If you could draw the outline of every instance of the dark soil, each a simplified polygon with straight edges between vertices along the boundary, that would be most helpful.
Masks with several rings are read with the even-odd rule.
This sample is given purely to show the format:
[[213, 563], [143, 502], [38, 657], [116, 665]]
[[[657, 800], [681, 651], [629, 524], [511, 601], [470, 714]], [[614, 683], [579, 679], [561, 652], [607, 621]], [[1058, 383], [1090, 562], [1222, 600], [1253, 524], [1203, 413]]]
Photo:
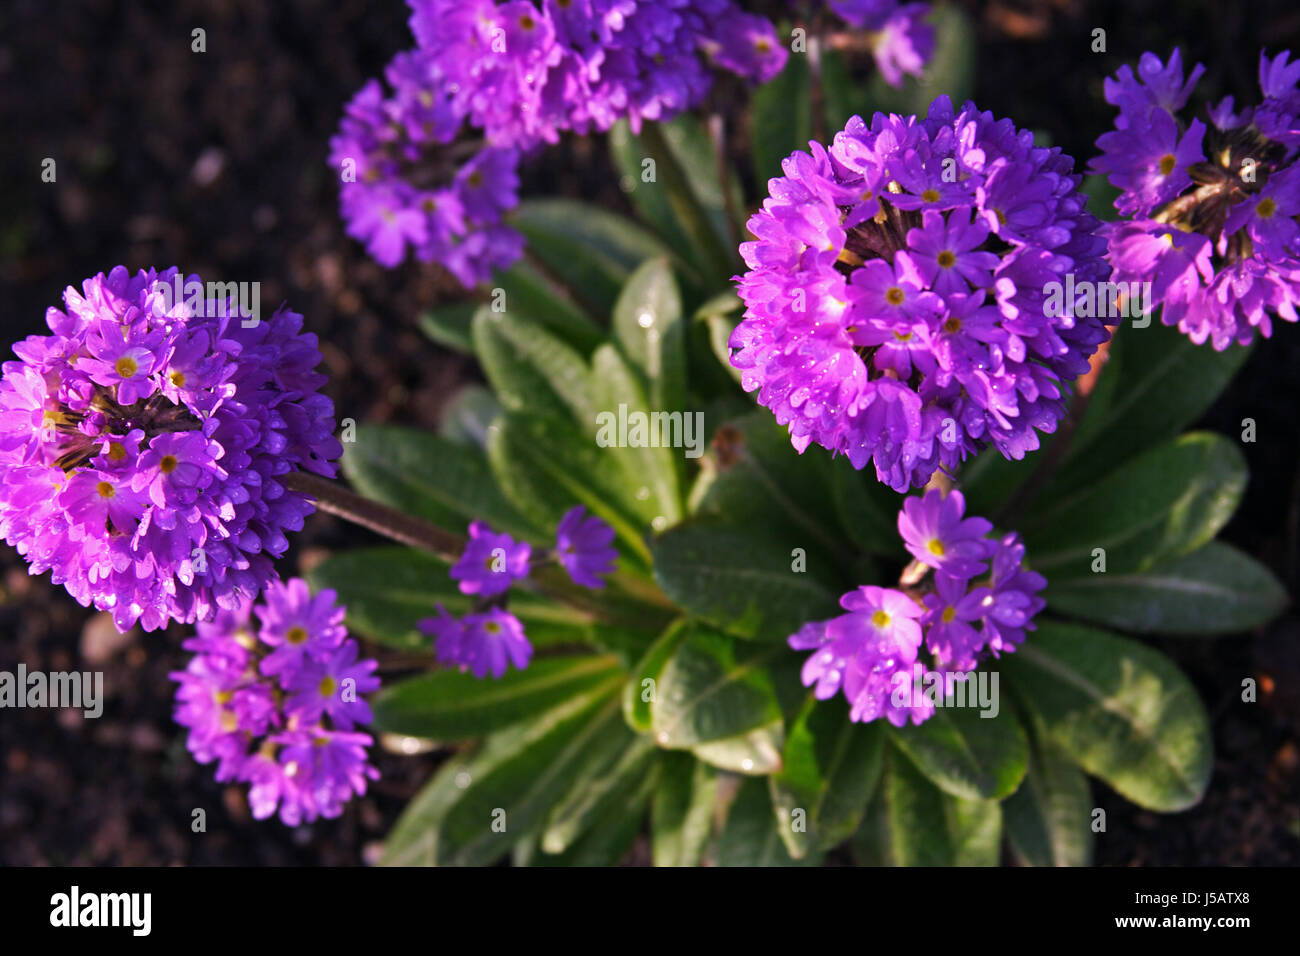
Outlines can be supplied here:
[[[413, 266], [385, 272], [343, 234], [325, 153], [344, 101], [410, 41], [400, 0], [117, 3], [104, 0], [7, 0], [0, 13], [0, 340], [44, 332], [43, 316], [67, 285], [121, 262], [132, 268], [172, 265], [225, 281], [260, 281], [265, 303], [289, 302], [319, 335], [339, 418], [431, 425], [454, 386], [477, 375], [470, 361], [433, 346], [414, 326], [419, 310], [456, 293], [447, 277]], [[383, 780], [340, 819], [294, 830], [251, 820], [240, 788], [224, 788], [190, 758], [172, 718], [169, 672], [184, 666], [183, 630], [122, 636], [43, 578], [31, 578], [16, 552], [0, 547], [0, 669], [104, 670], [107, 703], [98, 721], [65, 711], [0, 711], [0, 864], [355, 864], [366, 860], [435, 760], [378, 753]], [[1300, 619], [1290, 613], [1258, 635], [1160, 642], [1194, 680], [1213, 716], [1216, 762], [1209, 793], [1198, 808], [1170, 817], [1146, 813], [1097, 785], [1109, 830], [1098, 840], [1098, 863], [1118, 865], [1295, 864], [1300, 855]], [[1176, 43], [1211, 67], [1198, 93], [1253, 101], [1258, 49], [1300, 48], [1300, 12], [1291, 3], [1080, 2], [969, 3], [978, 26], [980, 105], [1041, 131], [1082, 161], [1112, 115], [1100, 97], [1102, 77], [1147, 49], [1165, 52]], [[1202, 426], [1239, 436], [1243, 417], [1257, 420], [1258, 442], [1244, 446], [1253, 479], [1226, 538], [1270, 565], [1294, 595], [1298, 588], [1300, 329], [1284, 325], [1255, 354]], [[526, 181], [528, 190], [618, 200], [598, 142], [568, 143], [539, 161]], [[367, 534], [318, 515], [295, 545], [298, 560], [367, 542]], [[1107, 29], [1109, 54], [1090, 53], [1092, 28]], [[1240, 702], [1244, 677], [1259, 681], [1259, 702]], [[207, 53], [190, 51], [194, 28], [206, 29]], [[40, 181], [44, 158], [57, 161], [57, 183]], [[193, 810], [206, 810], [207, 833], [191, 832]]]

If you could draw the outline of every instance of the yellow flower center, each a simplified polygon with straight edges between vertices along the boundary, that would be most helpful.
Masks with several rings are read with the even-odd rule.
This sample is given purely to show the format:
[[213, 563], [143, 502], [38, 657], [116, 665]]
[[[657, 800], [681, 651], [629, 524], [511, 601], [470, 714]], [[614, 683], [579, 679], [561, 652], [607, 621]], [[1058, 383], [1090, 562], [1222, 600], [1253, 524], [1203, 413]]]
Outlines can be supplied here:
[[176, 469], [179, 463], [175, 456], [169, 454], [162, 457], [159, 464], [160, 470], [165, 474], [169, 474]]
[[1256, 208], [1256, 212], [1259, 217], [1267, 219], [1272, 217], [1276, 211], [1276, 202], [1272, 197], [1267, 197], [1260, 200]]
[[115, 362], [115, 370], [120, 377], [125, 379], [133, 377], [139, 371], [139, 364], [135, 359], [129, 356], [122, 356]]
[[288, 643], [295, 645], [301, 644], [307, 640], [308, 635], [305, 629], [300, 626], [295, 626], [290, 628], [286, 634], [286, 639]]
[[898, 341], [905, 342], [912, 338], [912, 332], [906, 332], [894, 331], [894, 336]]
[[234, 732], [238, 726], [238, 718], [234, 712], [228, 710], [222, 712], [220, 723], [223, 731], [228, 732]]
[[332, 696], [335, 692], [338, 686], [337, 681], [331, 676], [327, 675], [320, 680], [319, 689], [320, 696], [327, 698]]
[[888, 626], [891, 620], [891, 616], [887, 612], [882, 609], [874, 612], [871, 618], [872, 624], [877, 628], [882, 629]]
[[1168, 176], [1175, 168], [1177, 162], [1174, 154], [1166, 154], [1159, 160], [1159, 168], [1161, 175]]
[[956, 611], [954, 607], [946, 607], [941, 615], [941, 618], [944, 623], [950, 623], [956, 618]]
[[950, 317], [944, 322], [943, 327], [944, 331], [951, 333], [957, 332], [962, 328], [962, 323], [960, 319], [956, 317]]
[[502, 626], [498, 623], [494, 621], [489, 621], [483, 625], [484, 631], [490, 634], [497, 634], [502, 630]]
[[939, 200], [940, 196], [937, 190], [931, 188], [926, 190], [921, 194], [921, 198], [928, 203], [933, 203]]
[[106, 481], [99, 481], [96, 486], [96, 490], [99, 495], [106, 499], [112, 499], [115, 495], [115, 489], [113, 485]]
[[885, 295], [886, 301], [892, 305], [901, 305], [905, 299], [905, 295], [902, 289], [895, 285], [887, 290]]
[[944, 556], [946, 552], [944, 545], [939, 539], [935, 538], [930, 540], [927, 544], [927, 550], [932, 554], [938, 557]]
[[122, 444], [114, 442], [109, 444], [107, 451], [108, 458], [113, 461], [120, 461], [126, 457], [126, 449]]
[[224, 705], [229, 703], [233, 698], [233, 691], [215, 691], [213, 694], [213, 698], [216, 703]]
[[169, 376], [169, 380], [174, 387], [179, 388], [183, 387], [186, 381], [186, 377], [181, 371], [172, 371]]
[[937, 261], [942, 268], [950, 268], [956, 263], [956, 256], [951, 250], [945, 250], [938, 254]]

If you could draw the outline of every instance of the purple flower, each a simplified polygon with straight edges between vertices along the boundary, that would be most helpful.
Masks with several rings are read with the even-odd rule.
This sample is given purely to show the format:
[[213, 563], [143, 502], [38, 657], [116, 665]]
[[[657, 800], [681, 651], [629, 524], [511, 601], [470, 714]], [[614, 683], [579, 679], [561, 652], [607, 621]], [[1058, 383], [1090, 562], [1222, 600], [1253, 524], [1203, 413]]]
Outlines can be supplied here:
[[768, 20], [743, 12], [729, 0], [665, 0], [651, 5], [604, 0], [571, 3], [480, 0], [411, 0], [411, 25], [419, 47], [398, 55], [385, 72], [386, 87], [371, 79], [349, 103], [331, 147], [329, 162], [341, 179], [341, 209], [349, 234], [365, 243], [371, 255], [384, 266], [396, 266], [408, 256], [445, 266], [464, 286], [487, 280], [494, 269], [507, 267], [522, 254], [523, 238], [502, 220], [517, 203], [519, 161], [542, 144], [555, 143], [563, 132], [604, 131], [625, 117], [636, 132], [644, 121], [665, 121], [702, 101], [711, 86], [710, 64], [762, 83], [779, 73], [789, 53]]
[[974, 670], [978, 654], [985, 644], [985, 639], [974, 626], [985, 614], [985, 600], [990, 593], [988, 588], [980, 587], [968, 590], [968, 579], [938, 572], [934, 576], [935, 590], [924, 597], [927, 612], [922, 622], [926, 629], [925, 643], [939, 664], [960, 671]]
[[436, 636], [435, 650], [438, 661], [470, 672], [481, 680], [490, 674], [494, 679], [502, 677], [511, 663], [518, 671], [526, 668], [532, 656], [532, 646], [525, 636], [522, 623], [513, 615], [499, 607], [492, 607], [481, 613], [468, 614], [459, 622], [438, 605], [439, 617], [421, 620], [417, 626], [425, 633]]
[[844, 595], [840, 603], [848, 613], [824, 622], [812, 622], [788, 639], [792, 649], [813, 651], [801, 671], [804, 686], [815, 686], [814, 695], [819, 699], [827, 699], [842, 689], [851, 706], [851, 720], [868, 721], [883, 716], [896, 726], [903, 726], [909, 719], [918, 724], [931, 714], [922, 701], [901, 708], [892, 701], [896, 674], [908, 672], [916, 660], [922, 637], [919, 620], [924, 610], [901, 591], [867, 585]]
[[[896, 726], [923, 723], [952, 692], [956, 681], [966, 679], [986, 649], [996, 656], [1016, 649], [1046, 603], [1038, 594], [1047, 583], [1042, 576], [1023, 567], [1025, 550], [1017, 534], [1011, 532], [1000, 539], [986, 538], [993, 526], [982, 518], [961, 519], [965, 505], [958, 491], [944, 495], [935, 488], [921, 498], [908, 498], [897, 521], [908, 550], [936, 571], [929, 579], [909, 584], [909, 592], [867, 585], [842, 596], [841, 605], [848, 613], [826, 621], [811, 621], [787, 639], [792, 649], [812, 651], [802, 668], [802, 681], [822, 701], [842, 690], [851, 705], [850, 718], [856, 722], [884, 717]], [[987, 572], [989, 576], [973, 582], [972, 578]]]
[[280, 676], [282, 688], [288, 689], [294, 677], [309, 659], [323, 659], [344, 642], [347, 633], [343, 623], [344, 609], [337, 604], [337, 594], [332, 590], [323, 590], [314, 597], [303, 579], [293, 579], [286, 583], [274, 582], [262, 593], [265, 604], [258, 609], [262, 626], [258, 633], [260, 640], [274, 650], [260, 663], [263, 674]]
[[937, 489], [931, 489], [922, 498], [910, 497], [905, 500], [896, 524], [908, 550], [920, 563], [955, 577], [970, 578], [986, 570], [992, 547], [985, 537], [992, 529], [991, 523], [981, 517], [963, 518], [965, 504], [963, 496], [956, 489], [945, 494]]
[[[344, 610], [334, 605], [333, 591], [312, 597], [301, 579], [267, 588], [265, 605], [246, 600], [239, 609], [221, 611], [212, 622], [198, 624], [198, 635], [185, 641], [182, 647], [194, 653], [185, 670], [170, 675], [177, 683], [175, 720], [188, 729], [187, 747], [200, 764], [217, 762], [216, 780], [249, 783], [249, 801], [254, 817], [262, 820], [276, 813], [285, 824], [293, 827], [320, 817], [337, 817], [353, 794], [365, 794], [367, 780], [378, 779], [378, 772], [367, 760], [371, 736], [353, 731], [356, 724], [371, 721], [370, 707], [358, 695], [379, 689], [375, 660], [357, 661], [358, 647], [339, 626], [323, 622], [340, 620]], [[299, 626], [341, 631], [337, 641], [296, 640], [292, 635]], [[284, 640], [303, 651], [272, 666], [270, 661], [285, 648]], [[253, 614], [260, 620], [260, 629], [251, 624]]]
[[958, 111], [942, 96], [923, 118], [876, 114], [869, 124], [854, 116], [828, 149], [817, 143], [783, 161], [784, 176], [770, 182], [771, 196], [747, 226], [756, 239], [740, 246], [748, 271], [736, 280], [747, 311], [730, 339], [733, 365], [742, 371], [742, 384], [787, 427], [797, 451], [815, 442], [862, 468], [872, 461], [878, 478], [899, 492], [925, 485], [936, 470], [953, 468], [989, 444], [1009, 458], [1021, 458], [1039, 445], [1038, 432], [1052, 432], [1064, 411], [1066, 385], [1088, 368], [1089, 359], [1109, 334], [1100, 318], [1049, 314], [1046, 288], [1071, 273], [1077, 282], [1098, 282], [1108, 275], [1099, 221], [1088, 214], [1072, 161], [1057, 150], [1034, 148], [1031, 135], [968, 104]]
[[919, 77], [933, 53], [935, 36], [933, 27], [923, 20], [931, 11], [928, 3], [899, 4], [897, 0], [831, 0], [830, 8], [845, 21], [872, 34], [872, 51], [877, 66], [886, 82], [895, 87], [901, 85], [904, 73]]
[[26, 557], [33, 573], [49, 572], [78, 602], [111, 612], [117, 628], [159, 629], [172, 619], [191, 623], [240, 606], [275, 577], [272, 561], [288, 548], [287, 532], [299, 530], [314, 506], [301, 494], [287, 490], [285, 477], [299, 470], [332, 477], [342, 446], [334, 436], [333, 402], [318, 392], [326, 379], [314, 370], [321, 358], [314, 335], [302, 334], [302, 317], [281, 307], [272, 317], [240, 316], [232, 298], [208, 298], [200, 277], [148, 270], [132, 275], [119, 266], [64, 292], [65, 311], [48, 309], [49, 336], [32, 336], [13, 346], [17, 359], [3, 364], [0, 385], [0, 535]]
[[605, 584], [599, 577], [613, 572], [617, 558], [617, 552], [612, 546], [614, 531], [607, 523], [594, 516], [586, 516], [586, 507], [578, 506], [566, 512], [557, 529], [556, 536], [555, 556], [576, 583], [592, 589], [602, 588]]
[[1199, 344], [1208, 341], [1218, 350], [1252, 341], [1256, 333], [1270, 335], [1274, 315], [1295, 322], [1300, 298], [1300, 177], [1295, 162], [1300, 150], [1300, 65], [1285, 51], [1271, 59], [1261, 52], [1259, 78], [1263, 102], [1237, 111], [1231, 96], [1208, 110], [1211, 126], [1178, 118], [1204, 68], [1198, 64], [1185, 79], [1178, 49], [1165, 64], [1152, 53], [1143, 54], [1136, 75], [1126, 66], [1105, 84], [1106, 99], [1119, 109], [1114, 130], [1098, 137], [1099, 156], [1092, 165], [1122, 191], [1115, 204], [1120, 212], [1135, 218], [1106, 226], [1114, 282], [1124, 284], [1150, 283], [1153, 300], [1161, 305], [1161, 319]]
[[507, 534], [494, 533], [484, 522], [476, 521], [469, 526], [470, 539], [463, 554], [450, 571], [450, 576], [459, 582], [459, 588], [462, 593], [484, 597], [491, 597], [504, 593], [514, 580], [522, 580], [528, 576], [531, 547], [527, 542], [517, 542]]
[[493, 268], [509, 266], [521, 253], [523, 238], [502, 223], [502, 216], [517, 204], [519, 152], [510, 143], [468, 151], [456, 141], [466, 114], [465, 104], [458, 105], [436, 65], [425, 52], [413, 51], [400, 54], [385, 71], [391, 95], [372, 79], [346, 108], [338, 134], [331, 140], [329, 162], [341, 179], [340, 207], [350, 235], [365, 243], [370, 254], [382, 265], [394, 268], [410, 255], [424, 262], [439, 262], [467, 287], [488, 278]]

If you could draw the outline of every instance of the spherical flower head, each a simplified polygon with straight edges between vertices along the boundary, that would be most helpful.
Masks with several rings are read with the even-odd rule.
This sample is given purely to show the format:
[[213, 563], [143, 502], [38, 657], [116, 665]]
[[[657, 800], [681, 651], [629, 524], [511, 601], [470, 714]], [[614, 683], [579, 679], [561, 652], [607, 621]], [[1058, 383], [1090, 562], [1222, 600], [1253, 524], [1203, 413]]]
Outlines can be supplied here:
[[1165, 324], [1176, 327], [1198, 345], [1209, 341], [1216, 350], [1251, 342], [1256, 334], [1270, 335], [1274, 317], [1296, 322], [1300, 290], [1300, 175], [1295, 164], [1300, 148], [1300, 66], [1285, 50], [1272, 59], [1261, 53], [1259, 79], [1263, 100], [1257, 106], [1236, 110], [1231, 96], [1208, 110], [1211, 125], [1179, 116], [1204, 68], [1198, 64], [1186, 79], [1178, 49], [1165, 64], [1153, 53], [1143, 54], [1136, 75], [1126, 65], [1106, 85], [1106, 99], [1119, 109], [1114, 130], [1101, 135], [1093, 167], [1121, 191], [1115, 207], [1133, 220], [1106, 226], [1114, 282], [1135, 289], [1148, 282]]
[[494, 607], [484, 612], [466, 615], [459, 623], [460, 633], [455, 641], [443, 642], [440, 637], [437, 647], [440, 662], [471, 672], [477, 678], [482, 679], [490, 676], [495, 679], [502, 677], [511, 663], [518, 671], [526, 668], [532, 656], [532, 645], [525, 636], [522, 623], [512, 614], [500, 608]]
[[612, 546], [615, 534], [611, 526], [595, 516], [587, 516], [585, 507], [578, 506], [566, 512], [557, 529], [555, 556], [576, 583], [596, 590], [605, 586], [600, 576], [610, 574], [614, 569], [618, 553]]
[[526, 542], [518, 542], [506, 534], [493, 532], [484, 522], [476, 521], [469, 526], [470, 539], [462, 556], [450, 570], [450, 576], [457, 581], [462, 593], [484, 597], [493, 597], [507, 591], [512, 583], [528, 577], [531, 546]]
[[17, 359], [3, 364], [0, 385], [0, 535], [26, 557], [34, 574], [46, 572], [82, 604], [110, 612], [118, 629], [159, 629], [173, 619], [192, 623], [240, 606], [275, 576], [272, 561], [288, 548], [287, 532], [299, 530], [314, 505], [286, 487], [286, 476], [299, 470], [332, 477], [342, 446], [334, 435], [333, 404], [319, 391], [326, 378], [314, 370], [321, 359], [315, 336], [302, 333], [302, 317], [282, 307], [268, 318], [248, 313], [243, 295], [209, 294], [210, 287], [173, 269], [135, 273], [119, 267], [64, 292], [64, 310], [48, 309], [49, 336], [33, 336], [13, 346]]
[[1072, 161], [1058, 150], [1034, 148], [1032, 136], [967, 104], [957, 111], [941, 96], [923, 118], [876, 114], [869, 124], [854, 116], [828, 147], [815, 143], [783, 161], [783, 176], [769, 182], [770, 196], [748, 225], [755, 240], [740, 246], [748, 271], [736, 280], [747, 311], [729, 341], [743, 385], [789, 429], [793, 446], [801, 452], [813, 442], [848, 458], [856, 469], [874, 463], [878, 479], [900, 492], [925, 485], [937, 469], [953, 470], [968, 456], [990, 445], [1016, 460], [1039, 446], [1038, 432], [1052, 432], [1064, 411], [1066, 385], [1088, 368], [1088, 360], [1109, 334], [1100, 318], [1053, 314], [1045, 306], [1049, 285], [1072, 273], [1076, 281], [1097, 282], [1107, 274], [1099, 221], [1088, 214]]
[[237, 610], [220, 612], [212, 621], [199, 624], [197, 636], [182, 645], [194, 654], [184, 671], [170, 675], [177, 683], [175, 720], [188, 729], [187, 746], [199, 763], [218, 762], [217, 781], [249, 783], [249, 804], [255, 819], [265, 819], [277, 813], [284, 824], [294, 826], [322, 817], [336, 817], [353, 794], [364, 794], [367, 780], [377, 779], [378, 771], [368, 763], [369, 736], [355, 731], [355, 725], [371, 721], [370, 707], [357, 695], [378, 690], [375, 660], [357, 660], [358, 645], [343, 632], [338, 642], [302, 640], [302, 654], [268, 668], [268, 662], [286, 646], [285, 635], [304, 620], [332, 631], [344, 610], [333, 605], [333, 592], [323, 592], [313, 599], [300, 578], [269, 588], [265, 605], [246, 600]]
[[993, 546], [984, 537], [992, 530], [992, 523], [981, 517], [963, 518], [965, 506], [964, 496], [954, 489], [946, 494], [937, 489], [931, 489], [922, 497], [907, 497], [898, 518], [898, 529], [909, 552], [921, 563], [953, 577], [968, 579], [985, 571]]

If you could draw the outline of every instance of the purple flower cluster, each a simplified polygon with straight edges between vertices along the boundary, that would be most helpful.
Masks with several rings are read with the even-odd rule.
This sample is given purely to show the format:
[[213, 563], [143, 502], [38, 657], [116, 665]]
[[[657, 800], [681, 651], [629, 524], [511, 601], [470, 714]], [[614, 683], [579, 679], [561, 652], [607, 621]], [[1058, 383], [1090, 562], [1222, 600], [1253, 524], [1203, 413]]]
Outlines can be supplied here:
[[336, 604], [336, 593], [327, 589], [313, 597], [302, 579], [269, 585], [261, 605], [246, 601], [238, 611], [221, 610], [214, 621], [197, 625], [197, 636], [184, 642], [183, 648], [195, 652], [185, 670], [170, 675], [177, 683], [175, 720], [189, 729], [186, 745], [200, 764], [217, 763], [216, 781], [248, 783], [252, 816], [263, 820], [277, 812], [287, 826], [340, 816], [344, 804], [380, 774], [367, 760], [372, 737], [355, 729], [373, 718], [369, 707], [360, 695], [379, 689], [375, 660], [358, 660], [358, 646], [343, 626], [344, 609]]
[[299, 530], [314, 505], [285, 486], [285, 475], [300, 469], [331, 477], [342, 447], [334, 435], [333, 403], [318, 391], [326, 378], [314, 370], [321, 359], [315, 335], [301, 333], [303, 317], [282, 307], [269, 320], [241, 316], [237, 298], [209, 298], [198, 276], [181, 277], [175, 269], [130, 273], [121, 266], [64, 291], [65, 310], [48, 309], [49, 336], [31, 336], [13, 347], [18, 360], [4, 363], [0, 391], [0, 535], [26, 557], [34, 574], [46, 572], [81, 603], [110, 611], [123, 632], [138, 622], [148, 631], [179, 621], [209, 620], [218, 609], [237, 610], [275, 576], [272, 560], [287, 549], [286, 532]]
[[341, 209], [350, 235], [366, 243], [369, 253], [384, 266], [395, 267], [410, 253], [420, 261], [441, 263], [466, 286], [488, 279], [493, 269], [507, 266], [522, 254], [523, 238], [501, 220], [517, 204], [518, 166], [524, 153], [569, 131], [605, 130], [625, 116], [636, 130], [644, 120], [664, 121], [699, 102], [711, 87], [710, 65], [762, 82], [779, 72], [788, 56], [769, 21], [743, 12], [730, 0], [665, 0], [653, 4], [614, 0], [412, 0], [411, 25], [419, 46], [396, 57], [385, 72], [389, 91], [372, 79], [348, 105], [338, 133], [331, 142], [330, 163], [342, 178]]
[[541, 142], [555, 143], [562, 132], [606, 131], [618, 119], [627, 117], [635, 132], [643, 121], [665, 121], [700, 102], [711, 87], [710, 65], [762, 83], [779, 73], [789, 55], [768, 19], [744, 12], [731, 0], [657, 0], [651, 3], [628, 0], [510, 0], [409, 0], [414, 13], [410, 24], [421, 49], [428, 51], [451, 94], [450, 100], [491, 143], [509, 143], [526, 149]]
[[842, 19], [851, 25], [872, 34], [872, 52], [877, 67], [886, 81], [893, 86], [901, 85], [904, 73], [919, 77], [934, 51], [935, 31], [924, 19], [931, 11], [928, 3], [900, 3], [896, 0], [830, 0], [829, 7]]
[[1150, 282], [1152, 295], [1162, 306], [1162, 322], [1176, 327], [1199, 345], [1209, 340], [1216, 350], [1251, 342], [1257, 330], [1269, 337], [1273, 314], [1295, 323], [1300, 295], [1300, 148], [1300, 61], [1289, 62], [1289, 51], [1271, 59], [1261, 52], [1259, 75], [1263, 101], [1236, 112], [1232, 96], [1207, 109], [1209, 126], [1194, 117], [1188, 124], [1178, 118], [1204, 68], [1198, 63], [1186, 78], [1178, 49], [1165, 64], [1151, 52], [1141, 56], [1136, 74], [1126, 65], [1104, 84], [1106, 100], [1119, 109], [1115, 130], [1102, 135], [1096, 143], [1103, 153], [1092, 163], [1121, 193], [1114, 205], [1128, 220], [1107, 227], [1114, 282]]
[[[440, 604], [436, 605], [437, 615], [417, 622], [418, 629], [435, 639], [434, 649], [439, 662], [472, 672], [476, 678], [501, 678], [511, 664], [520, 671], [529, 664], [533, 649], [518, 618], [504, 609], [502, 598], [513, 583], [528, 578], [533, 552], [528, 542], [517, 542], [510, 535], [495, 532], [483, 522], [477, 520], [469, 526], [470, 539], [462, 555], [449, 571], [462, 593], [479, 597], [482, 606], [457, 620]], [[604, 586], [599, 576], [612, 572], [618, 554], [612, 546], [614, 530], [598, 517], [587, 516], [584, 506], [578, 506], [565, 513], [557, 529], [557, 545], [551, 555], [580, 586], [596, 589]]]
[[1052, 432], [1064, 411], [1065, 386], [1088, 368], [1089, 358], [1110, 335], [1100, 319], [1047, 315], [1048, 286], [1071, 272], [1078, 281], [1095, 281], [1108, 275], [1099, 220], [1087, 213], [1072, 160], [1057, 149], [1035, 148], [1032, 135], [967, 103], [958, 112], [940, 96], [924, 118], [876, 114], [869, 125], [855, 116], [827, 149], [817, 143], [788, 157], [762, 208], [747, 224], [756, 240], [740, 246], [749, 271], [737, 279], [747, 312], [729, 341], [745, 387], [787, 427], [800, 453], [812, 442], [848, 456], [856, 469], [874, 461], [878, 478], [899, 492], [924, 485], [937, 468], [951, 469], [988, 444], [1015, 460], [1039, 446], [1038, 431]]
[[[815, 697], [825, 700], [841, 690], [851, 705], [851, 720], [866, 722], [883, 716], [896, 726], [922, 722], [934, 713], [933, 702], [918, 694], [895, 695], [901, 683], [911, 685], [919, 671], [946, 688], [976, 667], [981, 653], [1013, 652], [1033, 627], [1032, 619], [1046, 604], [1037, 594], [1046, 584], [1044, 577], [1023, 567], [1025, 548], [1015, 532], [998, 539], [988, 537], [993, 526], [983, 518], [963, 518], [965, 504], [960, 492], [931, 490], [923, 497], [907, 498], [898, 519], [900, 535], [916, 560], [935, 572], [923, 594], [867, 585], [842, 596], [841, 605], [847, 613], [827, 621], [810, 622], [788, 639], [792, 649], [814, 651], [803, 666], [803, 684], [815, 687]], [[929, 653], [930, 663], [921, 658], [922, 647]]]
[[507, 266], [521, 255], [524, 239], [501, 221], [503, 214], [517, 204], [519, 152], [513, 147], [454, 142], [466, 116], [454, 103], [429, 54], [418, 50], [400, 54], [384, 73], [391, 93], [372, 78], [346, 107], [339, 131], [330, 143], [330, 162], [342, 179], [340, 202], [348, 233], [364, 243], [377, 262], [391, 269], [412, 253], [419, 261], [440, 263], [467, 287], [487, 278], [493, 268]]

